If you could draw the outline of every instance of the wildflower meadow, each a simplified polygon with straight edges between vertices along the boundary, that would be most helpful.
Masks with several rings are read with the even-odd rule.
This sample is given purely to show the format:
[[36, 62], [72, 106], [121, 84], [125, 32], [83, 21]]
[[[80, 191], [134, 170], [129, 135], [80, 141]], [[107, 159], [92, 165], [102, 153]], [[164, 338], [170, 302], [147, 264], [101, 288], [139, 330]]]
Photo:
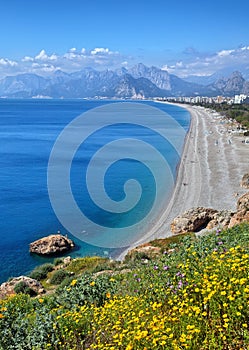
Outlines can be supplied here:
[[90, 257], [88, 270], [86, 258], [83, 271], [77, 267], [77, 259], [73, 261], [71, 266], [75, 273], [72, 277], [57, 287], [53, 293], [34, 297], [20, 293], [9, 297], [0, 302], [0, 349], [7, 350], [43, 350], [120, 349], [128, 350], [173, 349], [177, 350], [186, 349], [196, 350], [213, 349], [249, 349], [249, 224], [242, 224], [231, 229], [222, 231], [218, 230], [201, 237], [190, 235], [176, 237], [172, 240], [168, 239], [155, 241], [150, 244], [160, 248], [157, 256], [128, 256], [123, 263], [109, 262], [105, 259], [98, 259], [98, 263], [94, 268]]

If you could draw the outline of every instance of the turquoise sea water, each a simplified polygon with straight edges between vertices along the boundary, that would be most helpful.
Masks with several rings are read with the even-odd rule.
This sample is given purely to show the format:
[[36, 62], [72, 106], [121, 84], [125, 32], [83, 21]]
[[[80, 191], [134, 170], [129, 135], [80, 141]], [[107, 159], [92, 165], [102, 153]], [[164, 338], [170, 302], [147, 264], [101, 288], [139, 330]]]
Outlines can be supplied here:
[[[49, 199], [47, 185], [47, 168], [49, 156], [56, 139], [66, 125], [83, 112], [113, 101], [55, 100], [9, 100], [1, 99], [0, 104], [0, 219], [1, 224], [0, 237], [0, 260], [2, 265], [0, 272], [0, 282], [14, 276], [27, 273], [37, 265], [49, 261], [49, 259], [30, 255], [28, 250], [29, 242], [59, 230], [63, 233], [67, 233], [67, 231], [58, 220], [53, 210]], [[119, 201], [122, 197], [121, 185], [128, 179], [133, 177], [132, 172], [140, 179], [141, 185], [145, 193], [140, 203], [139, 212], [141, 216], [148, 211], [154, 196], [153, 187], [153, 180], [147, 170], [134, 160], [127, 160], [116, 163], [106, 176], [106, 185], [110, 196], [115, 200]], [[90, 205], [87, 194], [87, 188], [81, 186], [83, 170], [86, 165], [80, 156], [76, 154], [71, 173], [71, 183], [74, 196], [77, 203], [82, 210], [88, 210], [87, 214], [91, 219], [96, 220], [102, 225], [113, 227], [122, 227], [132, 217], [111, 216]], [[179, 159], [169, 144], [163, 145], [161, 139], [150, 135], [149, 131], [128, 125], [124, 129], [117, 127], [112, 127], [94, 137], [86, 143], [84, 151], [88, 158], [102, 145], [123, 133], [128, 135], [137, 136], [150, 143], [153, 137], [153, 144], [163, 149], [175, 177]], [[77, 247], [70, 255], [74, 257], [92, 255], [96, 254], [114, 256], [121, 251], [117, 248], [113, 249], [91, 245], [72, 237], [77, 242]], [[142, 102], [151, 106], [162, 109], [169, 114], [187, 131], [190, 123], [190, 114], [185, 110], [176, 106], [149, 102]], [[169, 194], [173, 188], [169, 188], [165, 193]], [[118, 183], [114, 183], [118, 173]]]

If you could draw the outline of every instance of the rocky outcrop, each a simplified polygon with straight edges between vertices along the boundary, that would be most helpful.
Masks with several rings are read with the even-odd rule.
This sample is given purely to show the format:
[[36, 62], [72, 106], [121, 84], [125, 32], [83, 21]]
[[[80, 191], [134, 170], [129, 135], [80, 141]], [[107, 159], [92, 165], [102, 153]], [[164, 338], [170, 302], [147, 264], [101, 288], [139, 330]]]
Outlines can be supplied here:
[[148, 259], [152, 259], [159, 255], [161, 251], [161, 249], [152, 245], [149, 243], [145, 243], [129, 251], [126, 257], [127, 259], [132, 260], [138, 259], [141, 260], [146, 260], [148, 263]]
[[41, 255], [56, 255], [65, 253], [69, 251], [74, 248], [75, 245], [73, 241], [68, 238], [67, 237], [60, 234], [53, 234], [55, 235], [50, 235], [48, 236], [35, 241], [30, 244], [29, 249], [30, 253], [33, 253]]
[[246, 193], [239, 198], [237, 202], [237, 212], [244, 211], [249, 211], [249, 192], [247, 193]]
[[0, 289], [0, 298], [4, 298], [10, 295], [16, 294], [15, 293], [15, 289], [16, 285], [22, 282], [36, 294], [41, 294], [45, 292], [45, 290], [41, 284], [41, 283], [34, 279], [30, 278], [26, 276], [18, 276], [20, 277], [16, 277], [7, 282], [1, 284]]
[[249, 189], [249, 173], [246, 174], [242, 177], [241, 184], [240, 183], [241, 187], [247, 188], [245, 189]]
[[241, 223], [245, 222], [249, 222], [249, 211], [245, 212], [237, 212], [232, 218], [229, 224], [229, 228], [230, 228]]
[[220, 228], [227, 228], [229, 225], [230, 221], [234, 214], [234, 212], [227, 210], [223, 210], [225, 211], [219, 211], [213, 215], [213, 216], [212, 220], [208, 223], [207, 228], [207, 229]]
[[182, 234], [192, 232], [197, 232], [205, 228], [208, 229], [220, 228], [221, 229], [226, 228], [230, 228], [234, 226], [243, 222], [249, 222], [249, 192], [239, 197], [237, 204], [237, 208], [236, 212], [234, 212], [227, 210], [220, 211], [208, 208], [199, 207], [190, 209], [174, 219], [171, 224], [171, 230], [173, 234]]
[[243, 222], [249, 222], [249, 192], [240, 197], [238, 200], [237, 205], [237, 211], [233, 217], [231, 219], [229, 224], [229, 228], [234, 226]]
[[210, 221], [214, 220], [214, 216], [218, 214], [218, 211], [210, 208], [196, 207], [198, 208], [193, 208], [183, 213], [182, 215], [178, 216], [172, 221], [171, 226], [171, 231], [175, 234], [179, 234], [193, 232], [197, 232], [204, 228], [206, 228]]
[[153, 255], [155, 256], [160, 253], [160, 248], [158, 247], [153, 246], [149, 245], [144, 245], [137, 247], [132, 250], [133, 253], [146, 254], [151, 255], [149, 256]]

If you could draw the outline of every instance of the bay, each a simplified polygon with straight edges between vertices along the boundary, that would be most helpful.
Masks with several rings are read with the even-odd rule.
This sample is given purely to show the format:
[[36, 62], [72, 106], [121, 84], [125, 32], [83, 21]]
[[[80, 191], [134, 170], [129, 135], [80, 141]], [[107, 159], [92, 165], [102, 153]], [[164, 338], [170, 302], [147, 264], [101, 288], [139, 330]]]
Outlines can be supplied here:
[[[56, 217], [50, 202], [47, 187], [47, 169], [50, 153], [58, 136], [71, 121], [82, 113], [105, 104], [115, 103], [113, 101], [63, 100], [30, 100], [0, 99], [0, 219], [1, 224], [0, 237], [0, 260], [2, 264], [0, 275], [0, 283], [11, 277], [29, 273], [35, 266], [53, 259], [30, 255], [28, 249], [29, 243], [39, 238], [59, 231], [64, 234], [69, 233]], [[143, 185], [148, 188], [148, 195], [143, 198], [143, 202], [140, 207], [141, 215], [145, 212], [150, 201], [151, 189], [150, 176], [146, 176], [145, 169], [131, 159], [125, 162], [119, 163], [114, 171], [107, 176], [107, 184], [111, 196], [116, 200], [120, 200], [120, 186], [115, 185], [113, 181], [116, 173], [123, 174], [120, 178], [121, 184], [128, 178], [133, 164], [135, 171], [144, 181]], [[112, 248], [93, 245], [71, 236], [78, 246], [69, 256], [75, 257], [97, 255], [115, 257], [121, 252], [122, 248]], [[76, 154], [75, 162], [72, 172], [72, 190], [80, 208], [89, 207], [86, 201], [86, 194], [80, 185], [82, 180], [82, 163]], [[185, 109], [166, 104], [161, 104], [150, 101], [144, 101], [143, 103], [163, 110], [175, 119], [187, 132], [190, 121], [190, 115]], [[107, 142], [114, 134], [121, 133], [120, 129], [113, 127], [107, 134], [103, 134], [90, 141], [87, 150], [91, 154], [92, 150]], [[109, 217], [91, 209], [88, 215], [98, 219], [103, 225], [107, 221], [112, 227], [123, 225], [122, 220], [131, 220], [131, 218]], [[176, 177], [179, 160], [170, 149], [165, 149], [175, 178]], [[133, 129], [132, 133], [141, 137], [141, 129]], [[150, 141], [150, 134], [143, 135], [145, 140]], [[173, 188], [166, 190], [169, 196]], [[155, 140], [159, 146], [160, 141]]]

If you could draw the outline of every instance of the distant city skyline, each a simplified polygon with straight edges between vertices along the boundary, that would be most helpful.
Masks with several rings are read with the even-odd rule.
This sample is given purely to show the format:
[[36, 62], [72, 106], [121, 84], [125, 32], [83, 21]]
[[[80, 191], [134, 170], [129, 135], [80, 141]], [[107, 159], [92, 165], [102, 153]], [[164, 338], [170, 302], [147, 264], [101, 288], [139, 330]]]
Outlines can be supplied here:
[[53, 0], [53, 1], [34, 2], [30, 0], [10, 0], [0, 3], [0, 30], [1, 34], [0, 57], [0, 79], [5, 76], [28, 72], [45, 75], [59, 69], [68, 72], [76, 71], [88, 66], [101, 70], [122, 67], [130, 67], [140, 62], [149, 66], [154, 65], [182, 77], [190, 75], [210, 75], [218, 70], [232, 66], [249, 65], [248, 13], [249, 3], [243, 0], [236, 3], [212, 0], [205, 3], [186, 2], [182, 0], [168, 3], [161, 0], [156, 0], [152, 2], [130, 1], [121, 2], [110, 0], [82, 1], [78, 0], [64, 1]]

